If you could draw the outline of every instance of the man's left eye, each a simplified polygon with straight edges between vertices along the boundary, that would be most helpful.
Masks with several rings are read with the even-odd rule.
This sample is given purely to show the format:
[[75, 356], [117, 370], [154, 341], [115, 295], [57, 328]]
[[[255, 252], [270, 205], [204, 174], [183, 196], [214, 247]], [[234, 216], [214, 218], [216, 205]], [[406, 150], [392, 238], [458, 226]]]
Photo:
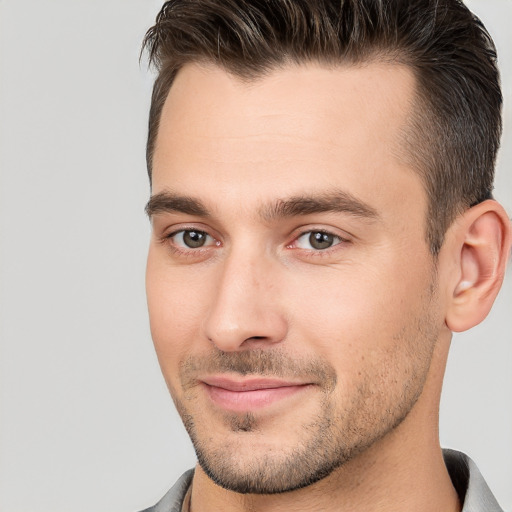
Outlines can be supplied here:
[[339, 244], [344, 240], [342, 238], [331, 233], [320, 231], [311, 231], [303, 234], [296, 239], [295, 246], [300, 249], [317, 250], [324, 250]]

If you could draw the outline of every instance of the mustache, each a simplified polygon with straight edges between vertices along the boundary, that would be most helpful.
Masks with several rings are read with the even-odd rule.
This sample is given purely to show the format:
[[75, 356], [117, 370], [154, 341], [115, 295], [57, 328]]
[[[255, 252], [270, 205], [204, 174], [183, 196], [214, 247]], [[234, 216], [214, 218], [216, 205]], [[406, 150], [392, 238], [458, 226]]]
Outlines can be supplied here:
[[319, 385], [328, 391], [334, 389], [337, 381], [337, 376], [335, 370], [327, 361], [305, 357], [294, 358], [279, 349], [270, 349], [266, 350], [258, 349], [234, 352], [224, 352], [214, 347], [210, 353], [202, 355], [192, 355], [183, 360], [180, 366], [180, 379], [184, 389], [194, 386], [201, 374], [231, 373], [243, 376], [250, 375], [287, 379], [292, 378], [314, 383]]

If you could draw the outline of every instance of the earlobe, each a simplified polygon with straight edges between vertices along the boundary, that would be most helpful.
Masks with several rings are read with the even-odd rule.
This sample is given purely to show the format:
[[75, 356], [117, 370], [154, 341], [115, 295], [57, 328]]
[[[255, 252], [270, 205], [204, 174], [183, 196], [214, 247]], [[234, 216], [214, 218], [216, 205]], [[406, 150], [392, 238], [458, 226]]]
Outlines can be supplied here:
[[494, 200], [488, 200], [473, 207], [466, 211], [456, 226], [456, 242], [452, 249], [456, 251], [457, 271], [457, 281], [452, 289], [446, 316], [446, 323], [450, 330], [457, 332], [466, 330], [480, 323], [487, 315], [491, 308], [503, 281], [511, 243], [511, 223], [502, 206]]

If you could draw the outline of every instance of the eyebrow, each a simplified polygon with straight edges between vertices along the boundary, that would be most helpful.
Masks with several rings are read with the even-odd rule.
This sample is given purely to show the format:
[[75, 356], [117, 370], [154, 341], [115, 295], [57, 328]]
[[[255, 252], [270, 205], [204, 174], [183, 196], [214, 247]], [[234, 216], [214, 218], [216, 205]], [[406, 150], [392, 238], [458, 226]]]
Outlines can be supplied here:
[[335, 190], [316, 195], [306, 195], [294, 196], [287, 199], [279, 200], [272, 204], [264, 206], [260, 211], [260, 215], [266, 220], [270, 221], [279, 218], [284, 218], [331, 212], [348, 214], [360, 218], [371, 220], [377, 219], [379, 215], [376, 209], [349, 193], [342, 190]]
[[[348, 214], [359, 218], [371, 220], [379, 218], [378, 212], [371, 206], [347, 192], [342, 190], [335, 190], [319, 194], [294, 196], [284, 199], [279, 199], [267, 205], [263, 205], [259, 211], [260, 217], [267, 221], [314, 214], [331, 212]], [[208, 218], [212, 215], [202, 202], [194, 198], [164, 191], [151, 197], [145, 208], [146, 213], [151, 218], [154, 214], [165, 213], [179, 213]]]
[[201, 202], [188, 196], [183, 196], [168, 192], [161, 192], [152, 196], [145, 207], [146, 214], [151, 218], [153, 215], [161, 213], [170, 213], [174, 212], [178, 213], [182, 213], [194, 216], [209, 217], [210, 213]]

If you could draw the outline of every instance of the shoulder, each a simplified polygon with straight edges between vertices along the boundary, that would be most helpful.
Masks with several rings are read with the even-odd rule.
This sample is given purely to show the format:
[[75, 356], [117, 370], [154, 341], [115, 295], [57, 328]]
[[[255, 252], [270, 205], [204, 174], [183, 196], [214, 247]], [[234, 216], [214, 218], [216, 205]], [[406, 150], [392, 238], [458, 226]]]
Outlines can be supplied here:
[[176, 482], [173, 487], [169, 490], [159, 502], [153, 506], [140, 512], [181, 512], [182, 504], [188, 489], [191, 483], [194, 472], [194, 470], [189, 470], [182, 475]]
[[443, 452], [445, 463], [451, 478], [454, 486], [458, 493], [463, 506], [462, 512], [503, 512], [473, 460], [466, 455], [458, 451], [445, 449]]

